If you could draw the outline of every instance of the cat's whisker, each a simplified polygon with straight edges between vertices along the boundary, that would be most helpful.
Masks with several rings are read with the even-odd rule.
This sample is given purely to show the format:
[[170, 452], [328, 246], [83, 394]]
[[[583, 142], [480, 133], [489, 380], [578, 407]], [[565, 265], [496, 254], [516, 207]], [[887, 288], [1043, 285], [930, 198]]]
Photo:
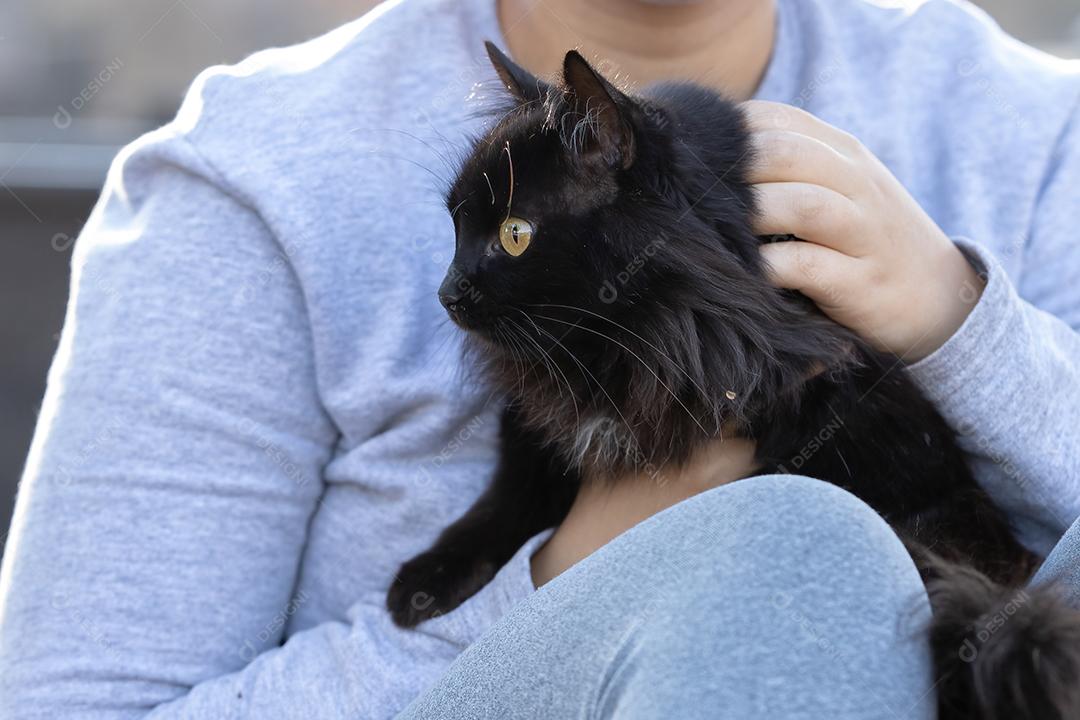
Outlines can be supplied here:
[[575, 410], [575, 420], [576, 426], [580, 426], [580, 412], [574, 392], [573, 387], [565, 373], [549, 354], [536, 339], [532, 337], [512, 319], [506, 318], [514, 327], [517, 327], [522, 336], [534, 343], [534, 344], [540, 352], [561, 375], [566, 384], [567, 391]]
[[[440, 353], [444, 352], [451, 341], [456, 336], [452, 333], [448, 333], [443, 335], [442, 339], [438, 343], [433, 352], [433, 357], [439, 357]], [[433, 338], [449, 322], [449, 318], [445, 317], [442, 322], [437, 323], [433, 329], [431, 334]]]
[[469, 194], [453, 207], [449, 214], [451, 218], [455, 217], [457, 212], [465, 203], [471, 195], [473, 193], [469, 193]]
[[515, 332], [515, 336], [520, 340], [530, 342], [535, 347], [539, 354], [536, 356], [538, 363], [542, 363], [552, 379], [556, 384], [558, 388], [560, 397], [562, 396], [562, 387], [554, 373], [555, 366], [553, 359], [545, 352], [543, 347], [532, 337], [517, 323], [507, 317], [505, 321], [512, 327]]
[[527, 375], [533, 372], [538, 364], [541, 364], [553, 382], [558, 383], [558, 379], [554, 374], [548, 363], [541, 358], [536, 358], [517, 330], [515, 326], [512, 326], [507, 330], [515, 346], [519, 349], [522, 360], [521, 366], [522, 370], [519, 375], [519, 397], [523, 397], [526, 393], [526, 381]]
[[[551, 339], [556, 345], [564, 350], [570, 358], [581, 368], [585, 369], [576, 356], [552, 334], [539, 326], [529, 314], [519, 308], [512, 308], [528, 320], [537, 333], [545, 335]], [[594, 394], [587, 378], [583, 375], [583, 379], [585, 379], [590, 392], [590, 399], [594, 398]], [[590, 374], [595, 382], [595, 377]]]
[[704, 428], [698, 419], [693, 413], [664, 381], [648, 363], [630, 348], [612, 337], [594, 329], [582, 325], [543, 315], [536, 316], [550, 321], [573, 326], [585, 331], [592, 333], [614, 343], [622, 348], [642, 364], [656, 379], [660, 384], [686, 412], [703, 433], [708, 436], [713, 435]]
[[586, 366], [557, 338], [553, 334], [537, 325], [534, 320], [523, 311], [519, 311], [527, 316], [536, 329], [548, 337], [566, 352], [566, 353], [578, 366], [582, 370], [583, 374], [587, 374], [608, 400], [626, 427], [631, 437], [636, 444], [637, 441], [635, 431], [620, 409], [618, 405], [610, 395], [604, 386]]
[[540, 362], [534, 358], [530, 348], [523, 343], [514, 330], [509, 324], [504, 321], [500, 321], [505, 328], [505, 336], [508, 343], [512, 345], [512, 350], [516, 350], [517, 356], [522, 359], [521, 370], [518, 375], [519, 394], [524, 392], [525, 388], [525, 381], [528, 374], [531, 373]]
[[704, 397], [708, 397], [708, 393], [695, 381], [691, 375], [672, 358], [657, 346], [648, 340], [624, 325], [599, 313], [575, 306], [547, 303], [531, 304], [530, 307], [540, 307], [561, 308], [590, 315], [608, 322], [640, 340], [671, 363], [671, 365], [681, 372], [687, 379]]
[[506, 319], [500, 319], [499, 323], [506, 328], [505, 336], [509, 342], [521, 352], [522, 361], [521, 370], [517, 375], [519, 384], [518, 396], [523, 396], [525, 392], [525, 379], [527, 374], [532, 372], [538, 364], [542, 364], [552, 381], [558, 387], [561, 397], [561, 389], [558, 385], [558, 380], [547, 363], [542, 358], [538, 357], [526, 368], [526, 363], [532, 354], [515, 332], [516, 327], [511, 327]]
[[[502, 323], [496, 323], [496, 337], [501, 339], [505, 342], [513, 364], [515, 369], [515, 373], [519, 379], [519, 395], [524, 393], [525, 359], [524, 350], [512, 336], [508, 328], [503, 327]], [[524, 354], [519, 358], [518, 351], [519, 349]]]
[[[450, 157], [427, 141], [420, 137], [408, 131], [396, 128], [354, 128], [349, 131], [349, 134], [365, 130], [375, 132], [388, 132], [397, 133], [419, 142], [437, 156], [445, 167], [446, 170], [452, 174], [456, 174], [457, 170]], [[444, 135], [440, 138], [445, 142], [447, 142]]]
[[402, 201], [399, 207], [404, 208], [422, 207], [427, 208], [437, 208], [441, 211], [444, 211], [446, 207], [445, 202], [437, 197], [433, 191], [433, 197], [408, 201]]
[[433, 123], [425, 114], [424, 119], [428, 126], [442, 142], [449, 154], [450, 153], [454, 153], [459, 155], [458, 162], [460, 165], [460, 156], [463, 149], [454, 145], [438, 127], [435, 123]]
[[399, 155], [373, 150], [367, 153], [368, 155], [384, 157], [390, 159], [403, 161], [411, 164], [427, 172], [438, 181], [443, 189], [449, 188], [453, 185], [446, 177], [442, 176], [416, 160]]

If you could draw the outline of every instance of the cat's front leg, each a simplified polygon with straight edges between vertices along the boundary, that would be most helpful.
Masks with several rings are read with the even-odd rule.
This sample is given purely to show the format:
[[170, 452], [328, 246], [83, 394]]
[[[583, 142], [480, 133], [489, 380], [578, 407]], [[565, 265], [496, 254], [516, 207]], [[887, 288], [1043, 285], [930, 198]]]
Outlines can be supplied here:
[[486, 491], [462, 517], [444, 531], [430, 549], [403, 564], [394, 578], [387, 595], [387, 605], [395, 623], [403, 627], [412, 627], [423, 621], [453, 610], [482, 588], [531, 536], [562, 522], [578, 490], [578, 474], [556, 458], [537, 434], [522, 427], [515, 412], [507, 408], [502, 417], [500, 457], [493, 481]]
[[412, 627], [426, 620], [451, 611], [477, 592], [492, 579], [501, 565], [485, 548], [476, 546], [488, 535], [482, 526], [476, 526], [470, 534], [469, 528], [461, 528], [457, 539], [442, 538], [429, 550], [404, 563], [396, 574], [387, 595], [387, 605], [396, 624], [402, 627]]

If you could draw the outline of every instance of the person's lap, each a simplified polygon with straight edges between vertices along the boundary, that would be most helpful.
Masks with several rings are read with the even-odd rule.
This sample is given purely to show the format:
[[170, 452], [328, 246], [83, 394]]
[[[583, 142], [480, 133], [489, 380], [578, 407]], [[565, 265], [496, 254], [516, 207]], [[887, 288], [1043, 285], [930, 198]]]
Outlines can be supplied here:
[[793, 476], [770, 476], [744, 480], [700, 494], [638, 525], [536, 592], [463, 653], [438, 683], [398, 716], [404, 718], [678, 717], [683, 718], [930, 718], [934, 716], [933, 676], [928, 649], [919, 631], [929, 616], [928, 602], [917, 571], [897, 537], [870, 508], [846, 492], [821, 482]]

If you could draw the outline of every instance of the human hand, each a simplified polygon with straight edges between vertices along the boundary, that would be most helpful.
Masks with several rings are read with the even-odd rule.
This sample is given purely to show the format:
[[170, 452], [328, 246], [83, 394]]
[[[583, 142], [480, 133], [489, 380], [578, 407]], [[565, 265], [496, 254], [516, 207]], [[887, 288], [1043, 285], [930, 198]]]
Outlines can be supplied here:
[[881, 351], [890, 352], [908, 362], [915, 362], [934, 352], [958, 330], [982, 294], [984, 283], [955, 244], [941, 230], [882, 163], [854, 137], [797, 108], [764, 100], [744, 103], [757, 157], [749, 179], [756, 187], [760, 211], [756, 231], [763, 235], [794, 235], [801, 239], [764, 245], [761, 250], [775, 284], [804, 293], [836, 322], [850, 328]]
[[682, 468], [663, 468], [654, 472], [642, 472], [612, 483], [590, 482], [584, 483], [567, 517], [543, 546], [533, 555], [531, 568], [534, 585], [539, 587], [628, 529], [658, 512], [698, 493], [750, 475], [756, 468], [754, 442], [743, 438], [730, 436], [722, 440], [718, 439], [703, 448]]

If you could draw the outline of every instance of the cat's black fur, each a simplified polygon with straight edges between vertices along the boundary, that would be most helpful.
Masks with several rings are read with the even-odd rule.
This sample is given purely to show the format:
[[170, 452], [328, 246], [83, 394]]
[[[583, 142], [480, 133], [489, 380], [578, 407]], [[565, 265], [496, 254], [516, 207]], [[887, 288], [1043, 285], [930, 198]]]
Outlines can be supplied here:
[[[471, 510], [443, 533], [431, 549], [403, 565], [387, 597], [395, 622], [405, 627], [454, 608], [482, 587], [530, 536], [563, 520], [581, 482], [615, 482], [620, 475], [679, 465], [724, 431], [754, 438], [761, 473], [792, 472], [838, 484], [873, 506], [903, 538], [925, 579], [936, 615], [929, 634], [937, 664], [943, 718], [1080, 718], [1080, 619], [1048, 589], [1030, 589], [1004, 625], [982, 640], [975, 631], [1007, 604], [1035, 567], [1035, 558], [1013, 539], [1005, 517], [974, 481], [953, 432], [896, 361], [825, 317], [801, 295], [776, 289], [767, 281], [752, 225], [756, 200], [746, 178], [753, 155], [739, 107], [706, 89], [683, 83], [656, 84], [637, 97], [624, 94], [593, 70], [576, 51], [566, 54], [563, 83], [552, 87], [530, 75], [489, 44], [489, 56], [515, 103], [475, 145], [446, 198], [456, 229], [456, 253], [439, 296], [456, 323], [467, 330], [472, 360], [505, 400], [500, 461], [491, 486]], [[500, 249], [498, 227], [511, 214], [534, 223], [533, 243], [517, 258]]]

